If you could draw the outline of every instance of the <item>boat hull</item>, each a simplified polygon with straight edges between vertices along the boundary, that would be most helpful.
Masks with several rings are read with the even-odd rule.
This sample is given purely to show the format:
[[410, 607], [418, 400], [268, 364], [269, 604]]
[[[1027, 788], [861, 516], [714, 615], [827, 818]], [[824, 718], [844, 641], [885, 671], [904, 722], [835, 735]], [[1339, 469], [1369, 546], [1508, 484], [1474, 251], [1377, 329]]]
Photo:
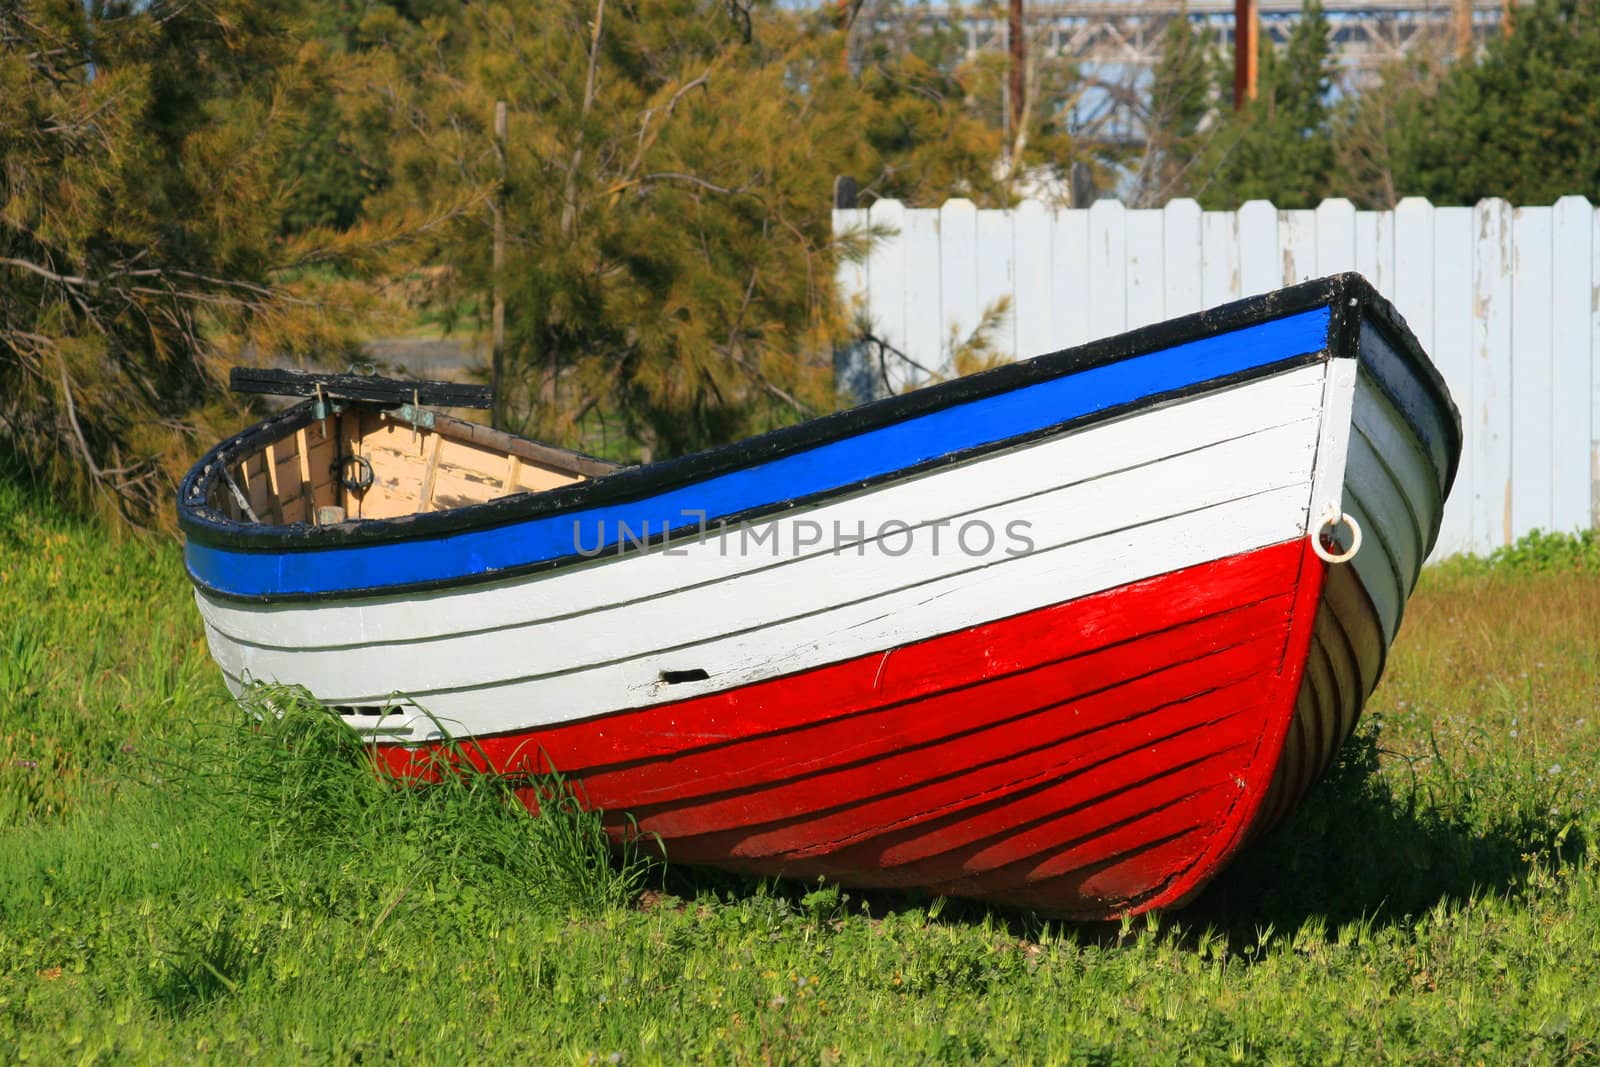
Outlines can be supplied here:
[[[189, 562], [212, 651], [235, 691], [256, 680], [301, 685], [371, 739], [391, 773], [426, 778], [457, 745], [483, 767], [514, 776], [557, 771], [622, 834], [639, 830], [677, 862], [869, 887], [909, 887], [1090, 920], [1179, 905], [1201, 889], [1245, 842], [1283, 820], [1328, 767], [1371, 692], [1437, 528], [1459, 450], [1459, 426], [1447, 395], [1397, 318], [1357, 278], [1335, 280], [951, 384], [675, 464], [441, 516], [264, 533], [191, 516]], [[1331, 563], [1327, 526], [1343, 512], [1365, 536], [1351, 563]], [[198, 467], [191, 499], [206, 500], [205, 473], [228, 461], [228, 443]]]

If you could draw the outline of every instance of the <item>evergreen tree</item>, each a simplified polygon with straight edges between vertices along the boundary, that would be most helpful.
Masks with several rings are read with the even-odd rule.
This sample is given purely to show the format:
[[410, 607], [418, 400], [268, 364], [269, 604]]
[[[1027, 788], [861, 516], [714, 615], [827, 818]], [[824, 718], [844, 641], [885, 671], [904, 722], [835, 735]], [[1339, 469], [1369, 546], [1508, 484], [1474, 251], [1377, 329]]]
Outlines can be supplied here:
[[1434, 99], [1443, 67], [1438, 57], [1425, 47], [1414, 55], [1391, 63], [1381, 72], [1379, 84], [1340, 102], [1334, 125], [1337, 179], [1332, 195], [1343, 195], [1364, 209], [1386, 210], [1395, 206], [1402, 197], [1414, 194], [1417, 152], [1434, 119]]
[[300, 47], [285, 9], [234, 0], [80, 4], [24, 0], [0, 5], [0, 443], [70, 499], [140, 522], [170, 521], [175, 478], [222, 427], [238, 425], [217, 385], [224, 363], [254, 349], [288, 353], [336, 348], [346, 322], [372, 301], [354, 284], [322, 283], [306, 271], [313, 264], [342, 264], [352, 278], [375, 245], [399, 237], [399, 227], [338, 237], [316, 232], [288, 243], [277, 239], [282, 200], [273, 175], [294, 134], [294, 120], [330, 81], [321, 52]]
[[[393, 102], [392, 187], [375, 205], [379, 210], [472, 188], [503, 190], [509, 257], [501, 278], [507, 300], [507, 401], [512, 429], [595, 448], [597, 432], [622, 438], [621, 450], [655, 458], [706, 446], [833, 408], [832, 351], [852, 326], [835, 297], [833, 276], [845, 243], [835, 240], [827, 207], [835, 175], [855, 175], [868, 198], [893, 196], [927, 204], [965, 193], [990, 203], [1007, 203], [1007, 188], [995, 165], [1002, 151], [1000, 131], [974, 114], [963, 72], [942, 70], [918, 55], [863, 51], [857, 74], [844, 63], [844, 33], [825, 16], [732, 8], [720, 0], [571, 0], [538, 6], [507, 0], [476, 0], [451, 19], [425, 19], [407, 44], [388, 52], [389, 72], [367, 95]], [[453, 266], [459, 295], [487, 293], [494, 282], [488, 208], [440, 233], [436, 259]], [[489, 123], [498, 99], [508, 102], [510, 136], [502, 165]]]
[[1492, 40], [1479, 60], [1455, 65], [1444, 75], [1431, 99], [1424, 88], [1411, 103], [1412, 119], [1394, 140], [1396, 181], [1404, 195], [1423, 195], [1438, 203], [1469, 204], [1495, 195], [1519, 204], [1547, 204], [1566, 194], [1582, 194], [1600, 202], [1600, 18], [1598, 0], [1540, 0], [1531, 6], [1518, 8], [1512, 34]]
[[[792, 81], [844, 77], [836, 57], [809, 56], [802, 42], [745, 35], [745, 23], [722, 2], [651, 0], [630, 4], [575, 0], [541, 5], [477, 0], [452, 19], [427, 19], [406, 44], [387, 53], [387, 79], [372, 90], [394, 104], [393, 128], [410, 133], [392, 146], [393, 187], [382, 199], [383, 210], [477, 188], [503, 196], [508, 252], [500, 278], [507, 300], [507, 374], [502, 383], [511, 427], [549, 439], [589, 444], [598, 419], [648, 456], [678, 453], [831, 407], [831, 342], [843, 323], [833, 311], [827, 196], [831, 175], [810, 131], [820, 118]], [[459, 294], [486, 294], [495, 284], [488, 204], [439, 233], [436, 260], [452, 266]], [[501, 161], [491, 123], [497, 99], [507, 101], [509, 136]]]
[[1147, 107], [1142, 121], [1146, 145], [1136, 173], [1131, 198], [1136, 206], [1158, 206], [1175, 197], [1189, 195], [1192, 184], [1192, 167], [1205, 142], [1207, 127], [1213, 123], [1217, 65], [1211, 40], [1191, 24], [1185, 12], [1170, 20], [1164, 32], [1160, 56], [1152, 73]]
[[1206, 208], [1232, 208], [1250, 199], [1269, 199], [1280, 208], [1310, 208], [1332, 193], [1335, 159], [1330, 98], [1334, 70], [1327, 19], [1318, 0], [1308, 0], [1283, 51], [1267, 45], [1261, 51], [1257, 98], [1226, 116], [1209, 142], [1195, 182], [1195, 193]]

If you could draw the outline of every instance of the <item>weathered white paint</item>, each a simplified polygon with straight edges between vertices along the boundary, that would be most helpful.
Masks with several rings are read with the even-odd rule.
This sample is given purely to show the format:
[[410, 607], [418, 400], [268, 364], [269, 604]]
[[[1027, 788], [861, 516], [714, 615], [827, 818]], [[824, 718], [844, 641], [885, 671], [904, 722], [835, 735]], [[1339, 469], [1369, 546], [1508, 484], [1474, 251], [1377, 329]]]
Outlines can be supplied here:
[[[907, 281], [906, 290], [906, 307], [913, 310], [907, 316], [905, 327], [909, 353], [925, 353], [937, 363], [944, 343], [944, 318], [942, 314], [929, 314], [930, 309], [942, 308], [942, 263], [941, 220], [936, 212], [909, 211], [904, 215]], [[911, 376], [910, 380], [919, 380], [907, 365], [899, 361], [890, 360], [883, 365], [891, 376]]]
[[1014, 235], [1015, 303], [1013, 315], [1016, 332], [1015, 352], [1033, 356], [1053, 351], [1064, 346], [1054, 328], [1052, 314], [1052, 253], [1051, 214], [1044, 205], [1036, 201], [1025, 201], [1014, 212]]
[[[1474, 409], [1473, 382], [1474, 321], [1459, 310], [1473, 306], [1473, 209], [1462, 207], [1437, 208], [1434, 215], [1433, 344], [1428, 350], [1450, 386], [1465, 426], [1470, 423]], [[1476, 545], [1490, 543], [1486, 535], [1478, 541], [1473, 526], [1474, 451], [1469, 437], [1460, 458], [1456, 489], [1447, 501], [1436, 552], [1442, 556], [1474, 551]]]
[[[1249, 202], [1237, 212], [1202, 212], [1192, 200], [1175, 201], [1160, 211], [1128, 211], [1113, 201], [1100, 201], [1087, 210], [1057, 210], [1031, 203], [1010, 212], [974, 211], [976, 217], [1004, 216], [1015, 282], [1014, 354], [1025, 358], [1313, 277], [1354, 268], [1394, 302], [1437, 364], [1462, 412], [1465, 443], [1460, 470], [1434, 555], [1489, 551], [1535, 528], [1569, 530], [1600, 523], [1600, 213], [1581, 197], [1567, 197], [1553, 207], [1517, 207], [1492, 199], [1471, 208], [1434, 206], [1410, 197], [1391, 212], [1357, 211], [1347, 200], [1327, 200], [1313, 212], [1280, 212], [1265, 202]], [[916, 286], [901, 286], [908, 355], [943, 372], [940, 348], [924, 339], [948, 337], [950, 323], [976, 314], [948, 292], [931, 303]], [[977, 247], [941, 243], [906, 248], [906, 272], [937, 270], [945, 286], [955, 284], [961, 270], [939, 266], [949, 255], [976, 257]], [[839, 272], [841, 291], [875, 309], [877, 277], [847, 264]], [[867, 211], [838, 211], [833, 218], [839, 231], [865, 224]], [[906, 233], [938, 211], [903, 210]], [[972, 304], [997, 292], [987, 286], [967, 294]], [[1036, 307], [1047, 294], [1048, 316]], [[885, 316], [898, 313], [891, 296]]]
[[1164, 311], [1165, 300], [1163, 212], [1150, 209], [1128, 211], [1126, 219], [1127, 235], [1126, 239], [1127, 327], [1133, 328], [1161, 321], [1167, 317]]
[[1268, 201], [1247, 201], [1239, 210], [1237, 223], [1240, 271], [1240, 296], [1259, 295], [1283, 286], [1282, 263], [1282, 251], [1279, 241], [1278, 212]]
[[1591, 277], [1591, 376], [1593, 401], [1591, 408], [1591, 525], [1600, 529], [1600, 212], [1595, 212], [1593, 229], [1593, 255]]
[[1484, 200], [1475, 207], [1473, 323], [1475, 334], [1472, 387], [1473, 410], [1463, 416], [1464, 447], [1474, 453], [1474, 482], [1464, 487], [1473, 500], [1474, 548], [1507, 544], [1523, 531], [1514, 529], [1511, 516], [1512, 266], [1512, 208], [1503, 200]]
[[1203, 307], [1212, 307], [1239, 297], [1240, 291], [1239, 239], [1235, 215], [1231, 213], [1205, 212], [1202, 219], [1202, 269]]
[[[1313, 492], [1342, 461], [1326, 419], [1349, 419], [1355, 383], [1320, 364], [892, 483], [758, 525], [776, 531], [782, 550], [775, 553], [744, 527], [709, 531], [691, 542], [500, 582], [439, 592], [352, 601], [257, 605], [198, 597], [214, 655], [230, 678], [295, 681], [329, 704], [382, 705], [392, 691], [406, 692], [454, 730], [493, 732], [681, 699], [866, 654], [1307, 534]], [[874, 534], [889, 521], [916, 527], [898, 556], [885, 553], [887, 539], [835, 551], [833, 524]], [[997, 532], [993, 551], [951, 551], [961, 525], [980, 520]], [[1033, 550], [1007, 554], [1005, 528], [1024, 521]], [[706, 669], [706, 681], [663, 685], [661, 671]], [[802, 522], [826, 532], [822, 542], [791, 550]], [[942, 550], [931, 539], [936, 524], [943, 524]]]
[[992, 332], [992, 341], [1000, 351], [1011, 353], [1017, 352], [1016, 333], [1014, 255], [1012, 213], [978, 212], [976, 256], [978, 272], [977, 305], [980, 315], [1000, 306], [1003, 301], [1011, 306]]
[[1316, 212], [1305, 210], [1280, 212], [1278, 236], [1282, 254], [1281, 277], [1291, 284], [1312, 279], [1318, 277], [1316, 247]]
[[1356, 260], [1356, 210], [1349, 200], [1338, 198], [1324, 201], [1316, 210], [1316, 251], [1317, 259], [1316, 276], [1324, 276], [1348, 269]]
[[1513, 529], [1551, 528], [1552, 479], [1548, 476], [1554, 454], [1550, 420], [1553, 386], [1551, 300], [1553, 235], [1551, 212], [1547, 209], [1516, 208], [1513, 214], [1512, 351], [1518, 354], [1512, 381], [1512, 424], [1511, 521]]
[[[1595, 363], [1590, 325], [1592, 279], [1589, 269], [1592, 259], [1593, 212], [1583, 197], [1564, 197], [1556, 203], [1553, 213], [1551, 383], [1551, 413], [1552, 465], [1560, 465], [1560, 442], [1600, 436], [1600, 427], [1591, 423], [1591, 398]], [[1551, 480], [1550, 528], [1562, 530], [1588, 525], [1593, 504], [1592, 493], [1579, 477]]]
[[1202, 310], [1206, 305], [1203, 298], [1202, 267], [1202, 226], [1203, 214], [1198, 203], [1190, 199], [1172, 201], [1163, 212], [1163, 272], [1165, 316], [1169, 318]]
[[[939, 352], [912, 355], [925, 367], [937, 369], [947, 366], [953, 355], [953, 348], [978, 327], [981, 314], [977, 254], [977, 209], [969, 199], [954, 199], [944, 203], [939, 215], [941, 299], [943, 335]], [[926, 384], [926, 377], [917, 371], [917, 384]]]
[[1108, 336], [1127, 328], [1127, 213], [1121, 204], [1114, 201], [1099, 201], [1088, 210], [1089, 226], [1089, 245], [1088, 312], [1089, 336], [1093, 338]]

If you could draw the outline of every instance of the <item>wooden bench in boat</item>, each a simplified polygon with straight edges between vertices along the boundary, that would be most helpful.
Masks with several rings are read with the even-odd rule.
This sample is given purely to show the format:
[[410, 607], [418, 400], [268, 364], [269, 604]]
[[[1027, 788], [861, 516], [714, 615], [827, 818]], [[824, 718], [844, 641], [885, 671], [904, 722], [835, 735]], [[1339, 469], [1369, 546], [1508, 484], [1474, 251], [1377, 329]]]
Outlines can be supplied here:
[[463, 507], [519, 493], [541, 492], [611, 472], [617, 464], [533, 441], [420, 406], [424, 404], [487, 407], [490, 391], [485, 387], [444, 382], [396, 380], [363, 375], [321, 375], [295, 371], [237, 368], [230, 383], [236, 391], [309, 397], [310, 418], [252, 453], [230, 459], [212, 494], [212, 506], [236, 521], [280, 525], [386, 518]]

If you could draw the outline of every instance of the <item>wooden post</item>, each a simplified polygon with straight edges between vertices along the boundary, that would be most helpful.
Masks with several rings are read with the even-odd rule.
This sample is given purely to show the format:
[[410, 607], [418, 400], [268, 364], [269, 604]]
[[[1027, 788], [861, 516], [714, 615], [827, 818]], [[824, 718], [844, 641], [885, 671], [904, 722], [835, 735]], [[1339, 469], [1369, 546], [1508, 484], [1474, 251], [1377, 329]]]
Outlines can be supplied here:
[[[870, 33], [875, 13], [875, 0], [836, 0], [835, 22], [841, 31], [843, 37], [841, 58], [844, 72], [853, 78], [860, 72], [860, 49], [863, 35]], [[858, 32], [854, 27], [865, 19], [864, 29]]]
[[834, 182], [833, 206], [835, 210], [849, 210], [857, 208], [858, 194], [858, 184], [852, 177], [845, 175], [838, 175]]
[[491, 205], [493, 225], [492, 266], [492, 333], [491, 384], [492, 392], [491, 425], [496, 429], [506, 429], [505, 376], [505, 313], [503, 283], [505, 244], [505, 196], [507, 180], [507, 158], [506, 147], [508, 127], [507, 105], [504, 100], [496, 101], [494, 119], [494, 137], [500, 172], [500, 181]]
[[1024, 26], [1023, 0], [1010, 0], [1008, 34], [1011, 65], [1009, 74], [1010, 140], [1008, 151], [1014, 146], [1022, 144], [1025, 133], [1023, 126], [1026, 99], [1025, 89], [1026, 41]]
[[1257, 78], [1259, 51], [1259, 21], [1257, 0], [1235, 0], [1235, 23], [1234, 32], [1235, 54], [1234, 101], [1235, 110], [1240, 109], [1248, 102], [1257, 97]]
[[1454, 54], [1458, 60], [1464, 60], [1470, 57], [1473, 48], [1472, 31], [1473, 0], [1454, 0], [1453, 19]]

